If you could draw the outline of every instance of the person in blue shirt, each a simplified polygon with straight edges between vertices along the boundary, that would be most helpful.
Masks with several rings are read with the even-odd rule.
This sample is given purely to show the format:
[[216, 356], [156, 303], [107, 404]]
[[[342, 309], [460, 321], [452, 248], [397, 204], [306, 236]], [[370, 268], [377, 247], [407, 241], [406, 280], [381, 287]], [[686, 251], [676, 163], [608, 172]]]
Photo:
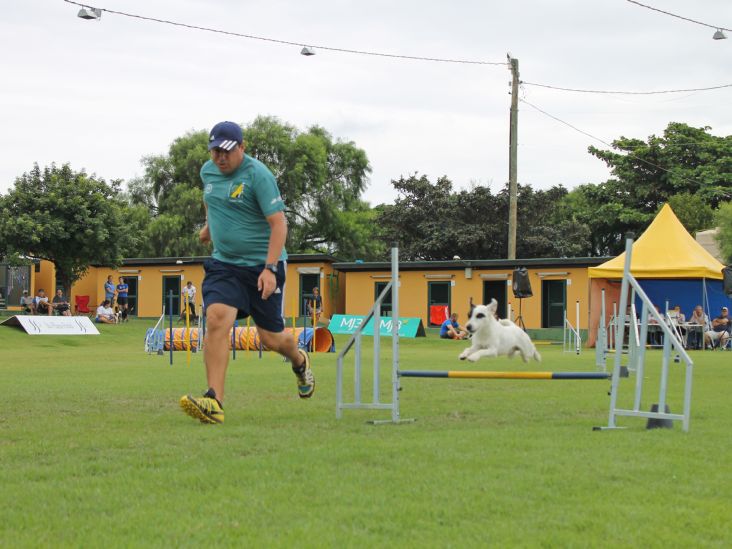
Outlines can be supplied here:
[[109, 275], [104, 285], [105, 300], [109, 300], [112, 307], [114, 306], [115, 290], [115, 285], [113, 281], [112, 275]]
[[454, 339], [461, 340], [467, 338], [467, 331], [462, 330], [458, 322], [458, 313], [452, 313], [450, 318], [443, 322], [440, 329], [440, 338], [447, 339]]
[[117, 304], [119, 308], [120, 316], [120, 321], [128, 321], [128, 294], [129, 286], [125, 281], [123, 277], [119, 277], [119, 282], [116, 287], [117, 293]]

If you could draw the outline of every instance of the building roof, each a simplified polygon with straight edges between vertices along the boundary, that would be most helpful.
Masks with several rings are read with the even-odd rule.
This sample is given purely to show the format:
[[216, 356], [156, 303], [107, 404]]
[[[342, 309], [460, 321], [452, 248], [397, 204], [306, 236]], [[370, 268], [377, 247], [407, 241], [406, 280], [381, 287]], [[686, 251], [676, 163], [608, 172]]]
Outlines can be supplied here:
[[[211, 256], [193, 256], [191, 257], [162, 257], [140, 258], [127, 258], [123, 259], [120, 265], [125, 266], [166, 265], [182, 265], [201, 264]], [[287, 261], [289, 263], [335, 263], [338, 259], [328, 254], [289, 254]]]
[[[574, 267], [588, 267], [598, 265], [606, 261], [608, 257], [581, 257], [577, 258], [542, 258], [509, 260], [503, 259], [431, 261], [399, 261], [399, 270], [453, 270], [469, 268], [476, 269], [507, 269], [512, 270], [520, 267], [535, 268]], [[391, 271], [391, 262], [341, 262], [332, 264], [336, 270], [344, 272], [373, 271]]]
[[[656, 217], [646, 230], [634, 243], [632, 249], [631, 272], [635, 278], [700, 278], [721, 279], [723, 265], [708, 252], [691, 236], [678, 219], [669, 205], [665, 204]], [[625, 252], [597, 267], [588, 269], [590, 278], [622, 278], [625, 260]]]

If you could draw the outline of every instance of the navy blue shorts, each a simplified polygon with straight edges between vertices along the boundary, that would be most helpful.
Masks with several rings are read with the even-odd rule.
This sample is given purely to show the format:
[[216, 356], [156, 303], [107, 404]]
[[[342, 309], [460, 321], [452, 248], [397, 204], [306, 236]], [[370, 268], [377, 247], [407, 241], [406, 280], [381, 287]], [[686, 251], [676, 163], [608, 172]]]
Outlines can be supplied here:
[[257, 286], [258, 278], [263, 269], [264, 265], [250, 267], [234, 265], [211, 258], [204, 262], [205, 276], [202, 285], [203, 302], [205, 307], [218, 303], [227, 305], [238, 309], [237, 318], [245, 318], [251, 316], [257, 326], [265, 330], [277, 333], [284, 331], [283, 308], [282, 309], [286, 266], [281, 260], [278, 264], [278, 272], [276, 276], [276, 290], [267, 300], [263, 300]]

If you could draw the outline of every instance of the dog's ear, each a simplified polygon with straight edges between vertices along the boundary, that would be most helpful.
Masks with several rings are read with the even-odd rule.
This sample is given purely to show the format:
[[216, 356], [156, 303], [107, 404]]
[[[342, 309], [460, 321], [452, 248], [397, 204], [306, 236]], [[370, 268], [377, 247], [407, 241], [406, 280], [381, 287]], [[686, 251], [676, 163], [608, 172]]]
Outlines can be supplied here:
[[471, 318], [472, 316], [473, 310], [475, 309], [475, 305], [473, 304], [473, 300], [471, 296], [469, 302], [469, 307], [468, 318]]
[[490, 311], [494, 313], [497, 309], [497, 301], [493, 298], [487, 306]]

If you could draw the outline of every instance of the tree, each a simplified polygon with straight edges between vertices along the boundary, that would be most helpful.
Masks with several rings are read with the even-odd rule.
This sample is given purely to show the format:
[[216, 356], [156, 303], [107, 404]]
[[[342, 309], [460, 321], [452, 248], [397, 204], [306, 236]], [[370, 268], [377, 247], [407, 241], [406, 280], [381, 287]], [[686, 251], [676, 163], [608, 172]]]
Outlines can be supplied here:
[[622, 137], [611, 143], [618, 152], [600, 150], [592, 146], [588, 150], [592, 154], [605, 162], [611, 170], [613, 175], [622, 186], [622, 192], [631, 200], [647, 211], [654, 211], [673, 195], [681, 193], [700, 194], [705, 202], [715, 208], [720, 202], [732, 199], [732, 136], [721, 137], [710, 135], [710, 127], [694, 128], [682, 123], [671, 122], [660, 136], [651, 135], [646, 142], [639, 139]]
[[[662, 136], [650, 136], [646, 142], [639, 139], [622, 137], [612, 142], [614, 151], [601, 150], [589, 146], [589, 152], [606, 163], [614, 177], [599, 185], [584, 185], [573, 190], [571, 202], [579, 207], [575, 212], [579, 219], [590, 228], [593, 255], [615, 255], [623, 250], [625, 233], [632, 232], [638, 235], [646, 228], [662, 205], [676, 195], [683, 195], [676, 203], [688, 228], [693, 231], [692, 225], [705, 224], [711, 209], [732, 198], [732, 136], [721, 137], [710, 135], [710, 127], [694, 128], [682, 123], [669, 123]], [[687, 196], [693, 196], [696, 204], [700, 202], [707, 206], [692, 215], [691, 209], [680, 207]]]
[[[360, 198], [367, 184], [370, 170], [366, 154], [353, 143], [336, 140], [322, 128], [315, 126], [303, 132], [272, 117], [259, 117], [243, 129], [248, 154], [263, 162], [275, 175], [285, 204], [289, 230], [287, 248], [290, 252], [316, 252], [336, 254], [344, 258], [375, 259], [384, 254], [384, 245], [375, 235], [378, 229], [372, 222], [374, 214]], [[139, 255], [195, 255], [209, 253], [209, 248], [197, 242], [197, 235], [205, 219], [199, 173], [201, 165], [208, 159], [207, 131], [194, 131], [186, 134], [173, 142], [167, 155], [145, 157], [143, 161], [145, 172], [144, 180], [132, 182], [127, 195], [130, 204], [148, 208], [151, 220], [163, 215], [170, 216], [153, 226], [152, 222], [147, 228], [139, 251]]]
[[705, 203], [703, 198], [699, 194], [682, 193], [670, 196], [668, 202], [675, 214], [684, 226], [692, 235], [696, 232], [714, 227], [715, 210], [709, 204]]
[[[379, 225], [383, 225], [387, 238], [400, 241], [400, 255], [411, 260], [449, 260], [458, 255], [463, 258], [480, 259], [505, 258], [507, 254], [508, 187], [494, 196], [488, 187], [476, 186], [453, 194], [450, 179], [441, 176], [434, 185], [426, 177], [415, 175], [391, 182], [399, 194], [395, 204], [383, 207], [379, 215]], [[560, 186], [544, 191], [534, 191], [530, 185], [519, 185], [518, 192], [519, 203], [517, 257], [566, 257], [580, 254], [586, 250], [588, 229], [563, 211], [562, 200], [568, 192]]]
[[123, 250], [130, 248], [134, 238], [126, 228], [124, 222], [124, 207], [119, 197], [119, 181], [109, 183], [83, 172], [74, 172], [68, 164], [58, 167], [54, 164], [41, 170], [36, 163], [31, 171], [19, 177], [8, 194], [0, 197], [0, 255], [13, 254], [26, 255], [53, 262], [56, 268], [56, 278], [69, 296], [72, 284], [82, 277], [90, 264], [117, 267], [123, 256]]
[[719, 229], [717, 233], [716, 238], [724, 262], [728, 265], [732, 264], [732, 202], [722, 204], [716, 212], [715, 217], [716, 224]]

